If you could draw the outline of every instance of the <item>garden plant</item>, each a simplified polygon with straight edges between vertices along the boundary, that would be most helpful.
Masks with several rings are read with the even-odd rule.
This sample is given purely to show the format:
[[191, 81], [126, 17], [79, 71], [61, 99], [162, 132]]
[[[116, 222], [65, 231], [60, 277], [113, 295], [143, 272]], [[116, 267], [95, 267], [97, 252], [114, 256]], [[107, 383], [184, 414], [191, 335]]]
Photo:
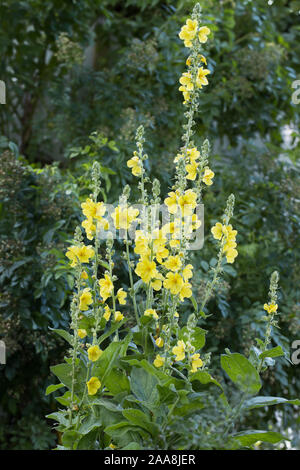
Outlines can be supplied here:
[[[66, 253], [74, 281], [74, 293], [71, 301], [69, 330], [56, 328], [55, 332], [69, 344], [63, 363], [51, 367], [51, 371], [60, 382], [47, 388], [46, 395], [62, 389], [64, 394], [56, 397], [60, 408], [47, 416], [54, 420], [59, 442], [56, 449], [231, 449], [278, 446], [289, 438], [274, 429], [255, 427], [257, 409], [268, 407], [273, 411], [279, 406], [299, 407], [300, 400], [295, 397], [278, 397], [265, 395], [262, 376], [279, 358], [287, 355], [283, 348], [272, 343], [280, 317], [280, 305], [277, 292], [280, 284], [279, 272], [274, 271], [270, 278], [269, 292], [265, 291], [265, 301], [258, 309], [263, 326], [261, 337], [256, 337], [247, 354], [235, 353], [230, 343], [225, 350], [208, 350], [209, 336], [215, 333], [207, 327], [214, 313], [209, 302], [221, 287], [223, 272], [230, 272], [238, 256], [239, 235], [234, 224], [235, 196], [229, 193], [225, 207], [218, 207], [219, 218], [208, 230], [198, 212], [206, 191], [213, 191], [214, 183], [220, 176], [210, 160], [210, 143], [206, 138], [199, 147], [195, 142], [195, 120], [211, 74], [203, 48], [210, 39], [210, 28], [201, 20], [201, 10], [198, 3], [178, 34], [188, 51], [185, 70], [179, 80], [179, 89], [182, 93], [184, 114], [182, 145], [174, 158], [175, 173], [166, 198], [157, 178], [152, 179], [147, 173], [151, 159], [146, 152], [145, 127], [139, 126], [136, 132], [136, 149], [127, 163], [135, 180], [135, 187], [125, 186], [117, 204], [111, 212], [103, 200], [102, 171], [99, 162], [94, 162], [91, 173], [91, 193], [82, 204], [82, 224], [76, 228], [74, 238]], [[211, 242], [216, 253], [215, 262], [208, 266], [204, 287], [196, 295], [193, 288], [194, 266], [204, 251], [191, 249], [193, 235], [202, 229], [210, 234], [205, 240], [205, 246]], [[159, 204], [163, 204], [170, 220], [150, 217]], [[125, 269], [126, 276], [117, 276], [119, 265]], [[211, 370], [217, 360], [220, 373]]]

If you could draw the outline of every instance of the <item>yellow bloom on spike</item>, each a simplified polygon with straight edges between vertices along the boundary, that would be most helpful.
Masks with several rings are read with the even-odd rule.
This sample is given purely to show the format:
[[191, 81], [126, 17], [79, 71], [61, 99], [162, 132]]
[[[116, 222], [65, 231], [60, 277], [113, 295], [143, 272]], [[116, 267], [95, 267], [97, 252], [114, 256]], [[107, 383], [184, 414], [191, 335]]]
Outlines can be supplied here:
[[182, 214], [184, 216], [192, 215], [193, 211], [197, 204], [197, 195], [192, 189], [188, 189], [183, 195], [179, 197], [178, 202], [181, 208]]
[[210, 33], [211, 32], [209, 28], [205, 26], [204, 26], [200, 28], [198, 33], [199, 41], [202, 43], [206, 43], [208, 38], [208, 36]]
[[195, 37], [197, 32], [198, 23], [197, 20], [187, 19], [186, 24], [182, 27], [180, 32], [179, 35], [180, 39], [184, 41], [184, 45], [189, 48], [192, 47], [192, 41]]
[[136, 273], [146, 284], [150, 282], [151, 279], [155, 278], [157, 274], [156, 265], [154, 261], [152, 261], [147, 257], [143, 258], [142, 257], [140, 261], [137, 265], [135, 271]]
[[214, 227], [211, 228], [211, 231], [215, 239], [220, 240], [222, 240], [221, 239], [223, 235], [223, 225], [220, 223], [216, 223]]
[[104, 308], [104, 312], [103, 316], [107, 322], [108, 321], [109, 321], [111, 315], [111, 311], [108, 305], [107, 304]]
[[117, 322], [119, 322], [123, 320], [124, 316], [120, 311], [116, 311], [114, 316], [114, 320]]
[[165, 362], [165, 358], [160, 356], [161, 355], [157, 354], [155, 359], [153, 363], [155, 367], [159, 368], [163, 366]]
[[126, 303], [127, 292], [124, 291], [123, 288], [120, 288], [117, 292], [117, 298], [119, 302], [121, 305], [125, 305]]
[[192, 361], [192, 365], [191, 372], [193, 373], [197, 372], [197, 369], [203, 366], [203, 362], [200, 357], [200, 354], [197, 353], [191, 356]]
[[102, 202], [95, 203], [95, 202], [88, 198], [85, 202], [81, 204], [82, 209], [83, 213], [87, 218], [88, 219], [92, 219], [101, 220], [102, 216], [105, 214], [106, 210], [104, 203]]
[[191, 163], [195, 163], [196, 160], [200, 157], [200, 153], [197, 149], [196, 147], [192, 148], [187, 150], [187, 155]]
[[99, 359], [103, 352], [99, 347], [100, 346], [95, 345], [90, 347], [89, 347], [87, 351], [88, 353], [88, 357], [90, 361], [95, 362]]
[[86, 271], [83, 271], [81, 275], [81, 278], [85, 280], [88, 279], [88, 275]]
[[175, 272], [179, 270], [181, 268], [182, 264], [180, 257], [178, 255], [174, 256], [170, 256], [163, 265], [169, 270]]
[[204, 172], [204, 174], [202, 180], [205, 184], [209, 186], [213, 184], [212, 180], [214, 177], [214, 172], [208, 168], [206, 168]]
[[85, 219], [81, 224], [84, 229], [85, 229], [87, 238], [90, 240], [93, 240], [95, 232], [96, 232], [96, 227], [94, 223], [92, 218], [88, 219]]
[[79, 309], [82, 311], [84, 311], [88, 310], [90, 304], [94, 303], [93, 302], [92, 296], [90, 288], [85, 288], [83, 291], [83, 292], [80, 297]]
[[87, 335], [87, 331], [84, 329], [78, 329], [78, 336], [82, 339], [84, 339]]
[[230, 248], [226, 253], [226, 258], [228, 263], [233, 263], [235, 259], [238, 255], [238, 251], [234, 248]]
[[163, 284], [165, 288], [171, 291], [171, 293], [175, 295], [179, 293], [184, 283], [183, 279], [182, 278], [179, 273], [168, 272], [165, 279], [164, 284]]
[[167, 206], [168, 207], [168, 211], [172, 214], [176, 214], [176, 213], [178, 209], [177, 198], [177, 196], [175, 192], [169, 192], [168, 195], [169, 197], [164, 200], [164, 202]]
[[145, 309], [144, 315], [147, 316], [151, 316], [155, 319], [158, 319], [159, 317], [156, 311], [157, 310], [151, 309], [147, 309], [146, 311]]
[[187, 174], [186, 179], [194, 181], [196, 179], [197, 173], [198, 164], [197, 163], [194, 163], [186, 165], [186, 170]]
[[179, 294], [180, 300], [182, 301], [186, 298], [190, 298], [192, 295], [192, 291], [191, 287], [192, 287], [190, 283], [189, 282], [185, 282], [182, 287]]
[[185, 357], [185, 345], [184, 341], [180, 340], [177, 342], [177, 346], [173, 347], [172, 351], [175, 356], [175, 361], [182, 361]]
[[180, 84], [183, 85], [187, 92], [188, 91], [192, 91], [194, 87], [192, 81], [191, 73], [189, 72], [184, 72], [179, 80]]
[[111, 296], [113, 289], [113, 284], [109, 275], [107, 274], [105, 274], [104, 278], [100, 279], [98, 282], [100, 286], [100, 294], [104, 301], [109, 297]]
[[90, 246], [86, 246], [82, 245], [84, 246], [71, 246], [68, 250], [66, 254], [66, 256], [70, 259], [72, 263], [71, 264], [72, 267], [77, 266], [78, 262], [83, 263], [89, 263], [89, 259], [93, 257], [94, 255], [94, 251], [92, 247]]
[[95, 395], [100, 387], [101, 387], [101, 383], [99, 379], [96, 377], [92, 377], [86, 384], [88, 388], [88, 394], [91, 395]]
[[139, 156], [134, 156], [134, 157], [127, 161], [127, 166], [132, 169], [132, 174], [135, 176], [140, 176], [142, 173], [141, 161], [140, 160], [138, 157]]
[[200, 67], [198, 70], [196, 79], [196, 83], [199, 88], [202, 88], [203, 84], [204, 86], [208, 85], [208, 81], [206, 77], [206, 75], [210, 74], [210, 71], [207, 69], [202, 68], [204, 67]]
[[135, 221], [139, 214], [139, 210], [131, 207], [127, 207], [117, 206], [111, 216], [114, 222], [115, 227], [119, 230], [120, 229], [128, 230], [129, 229], [131, 224]]
[[162, 348], [164, 344], [164, 340], [160, 337], [158, 338], [157, 338], [155, 342], [158, 347], [161, 348]]
[[157, 273], [156, 277], [155, 279], [151, 281], [151, 287], [156, 291], [157, 291], [161, 290], [163, 281], [164, 279], [163, 275], [161, 273]]
[[193, 267], [193, 265], [191, 264], [189, 264], [183, 269], [182, 274], [184, 281], [186, 281], [191, 278], [193, 277], [193, 271], [192, 273]]
[[264, 310], [266, 310], [268, 314], [276, 313], [277, 309], [278, 309], [278, 305], [276, 304], [270, 303], [272, 304], [264, 304]]

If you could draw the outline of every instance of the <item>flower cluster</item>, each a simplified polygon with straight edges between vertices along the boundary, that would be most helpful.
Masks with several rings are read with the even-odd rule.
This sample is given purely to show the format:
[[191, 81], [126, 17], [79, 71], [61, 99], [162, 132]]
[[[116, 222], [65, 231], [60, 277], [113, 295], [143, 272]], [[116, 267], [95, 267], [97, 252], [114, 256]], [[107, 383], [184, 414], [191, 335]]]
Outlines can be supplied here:
[[211, 231], [215, 239], [221, 241], [222, 249], [225, 254], [226, 254], [226, 258], [228, 263], [233, 263], [238, 254], [236, 247], [237, 246], [236, 239], [237, 231], [232, 229], [232, 225], [222, 225], [221, 223], [217, 223], [214, 227], [212, 227]]

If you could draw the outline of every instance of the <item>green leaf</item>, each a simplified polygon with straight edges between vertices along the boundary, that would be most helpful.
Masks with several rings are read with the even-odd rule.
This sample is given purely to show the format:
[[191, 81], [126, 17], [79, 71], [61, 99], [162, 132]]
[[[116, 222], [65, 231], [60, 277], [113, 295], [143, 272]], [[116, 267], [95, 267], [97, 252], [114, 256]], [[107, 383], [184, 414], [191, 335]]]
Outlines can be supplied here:
[[298, 399], [293, 399], [289, 400], [281, 397], [263, 396], [257, 396], [245, 401], [243, 405], [243, 409], [247, 409], [248, 410], [261, 407], [275, 405], [279, 404], [283, 404], [300, 405], [300, 400]]
[[62, 443], [64, 447], [69, 449], [72, 450], [75, 448], [76, 448], [76, 443], [79, 439], [80, 438], [80, 434], [77, 432], [73, 430], [70, 430], [63, 433], [62, 442]]
[[198, 371], [194, 373], [189, 376], [191, 382], [192, 382], [196, 380], [200, 381], [201, 384], [206, 385], [211, 383], [216, 385], [222, 389], [222, 387], [220, 383], [211, 376], [208, 372], [204, 371]]
[[159, 432], [159, 427], [154, 423], [150, 422], [148, 418], [145, 413], [140, 410], [136, 409], [125, 409], [122, 413], [124, 417], [128, 419], [131, 422], [139, 426], [147, 431], [153, 436], [157, 435]]
[[221, 366], [230, 378], [242, 391], [253, 395], [257, 394], [261, 387], [261, 381], [258, 373], [254, 366], [250, 363], [246, 357], [238, 353], [229, 353], [229, 354], [221, 356]]
[[250, 430], [248, 431], [244, 431], [231, 436], [234, 439], [239, 441], [242, 446], [247, 447], [252, 445], [259, 441], [272, 443], [274, 444], [279, 442], [283, 440], [289, 440], [281, 434], [277, 432], [257, 430]]
[[130, 391], [130, 385], [129, 380], [126, 375], [122, 371], [115, 368], [114, 368], [106, 375], [104, 383], [107, 388], [109, 392], [115, 395], [123, 391], [131, 392]]
[[46, 396], [63, 387], [64, 387], [64, 384], [60, 383], [61, 384], [52, 385], [48, 386], [46, 390]]
[[276, 346], [278, 347], [275, 347], [266, 351], [262, 352], [259, 356], [260, 359], [263, 359], [267, 357], [271, 357], [272, 358], [277, 357], [284, 356], [284, 351], [283, 351], [281, 346]]
[[159, 396], [158, 391], [156, 386], [159, 382], [157, 378], [153, 375], [147, 372], [145, 369], [141, 368], [133, 367], [131, 374], [131, 388], [132, 392], [140, 401], [152, 404], [158, 403]]
[[66, 331], [61, 329], [54, 329], [50, 328], [51, 331], [53, 331], [63, 338], [72, 346], [73, 346], [73, 342], [74, 338], [73, 335], [72, 335]]
[[[205, 336], [207, 332], [207, 331], [199, 327], [195, 327], [192, 334], [191, 341], [192, 346], [197, 350], [202, 349], [205, 344]], [[188, 329], [186, 325], [185, 327], [181, 328], [180, 332], [179, 333], [179, 339], [184, 341], [188, 333]]]
[[106, 377], [113, 368], [119, 356], [122, 345], [122, 342], [112, 342], [104, 351], [100, 358], [95, 364], [93, 368], [93, 375], [100, 378], [100, 379], [104, 384]]

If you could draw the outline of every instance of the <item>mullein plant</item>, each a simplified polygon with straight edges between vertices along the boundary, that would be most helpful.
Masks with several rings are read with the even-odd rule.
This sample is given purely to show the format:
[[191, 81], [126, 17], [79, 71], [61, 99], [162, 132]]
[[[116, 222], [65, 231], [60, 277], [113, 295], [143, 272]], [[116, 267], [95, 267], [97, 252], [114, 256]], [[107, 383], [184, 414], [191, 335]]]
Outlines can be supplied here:
[[[248, 358], [228, 350], [221, 357], [221, 367], [236, 386], [242, 397], [237, 405], [231, 404], [223, 386], [210, 374], [210, 352], [200, 352], [205, 345], [206, 330], [200, 328], [208, 314], [207, 304], [220, 278], [225, 263], [233, 263], [238, 254], [236, 240], [237, 232], [230, 223], [234, 208], [234, 196], [230, 195], [222, 218], [211, 230], [211, 234], [218, 246], [218, 258], [206, 287], [203, 299], [194, 299], [192, 286], [193, 266], [189, 260], [190, 235], [198, 229], [201, 224], [195, 209], [202, 201], [202, 191], [213, 184], [214, 173], [209, 166], [209, 143], [206, 139], [199, 150], [193, 141], [195, 117], [199, 104], [199, 95], [208, 83], [209, 70], [202, 50], [211, 33], [210, 29], [201, 23], [201, 12], [198, 3], [178, 35], [189, 51], [185, 71], [180, 78], [179, 89], [183, 97], [185, 122], [181, 148], [174, 159], [175, 167], [174, 184], [164, 201], [169, 217], [168, 222], [152, 221], [151, 210], [162, 202], [159, 180], [151, 181], [147, 175], [145, 163], [148, 157], [144, 150], [144, 128], [139, 126], [136, 135], [136, 150], [127, 164], [136, 179], [140, 191], [139, 210], [130, 203], [130, 187], [125, 187], [118, 205], [109, 216], [106, 205], [99, 198], [101, 183], [99, 165], [95, 162], [92, 172], [92, 194], [82, 205], [83, 222], [76, 230], [73, 242], [66, 253], [75, 279], [75, 290], [72, 298], [70, 331], [54, 330], [71, 345], [64, 363], [50, 368], [61, 383], [47, 387], [47, 394], [64, 387], [66, 392], [56, 400], [65, 407], [47, 417], [56, 420], [60, 439], [57, 449], [104, 449], [109, 448], [130, 449], [155, 448], [174, 449], [201, 448], [201, 441], [186, 442], [186, 437], [175, 424], [179, 418], [201, 415], [201, 411], [209, 401], [205, 396], [215, 394], [216, 402], [224, 412], [224, 427], [220, 429], [220, 435], [224, 435], [223, 448], [251, 447], [257, 440], [276, 443], [285, 438], [278, 433], [270, 431], [237, 431], [236, 424], [241, 411], [277, 403], [300, 404], [299, 400], [292, 401], [281, 398], [255, 397], [261, 388], [260, 373], [273, 363], [275, 357], [285, 355], [280, 346], [269, 348], [272, 338], [272, 328], [276, 328], [278, 273], [271, 277], [270, 302], [264, 306], [268, 316], [263, 317], [267, 326], [264, 340], [258, 339]], [[133, 227], [140, 227], [134, 230], [133, 240], [127, 236], [123, 237], [123, 259], [127, 264], [128, 288], [121, 287], [115, 272], [116, 255], [112, 228], [126, 234]], [[190, 302], [190, 314], [184, 323], [180, 314], [182, 303]], [[129, 327], [133, 315], [135, 324]], [[170, 438], [168, 433], [175, 427]]]

